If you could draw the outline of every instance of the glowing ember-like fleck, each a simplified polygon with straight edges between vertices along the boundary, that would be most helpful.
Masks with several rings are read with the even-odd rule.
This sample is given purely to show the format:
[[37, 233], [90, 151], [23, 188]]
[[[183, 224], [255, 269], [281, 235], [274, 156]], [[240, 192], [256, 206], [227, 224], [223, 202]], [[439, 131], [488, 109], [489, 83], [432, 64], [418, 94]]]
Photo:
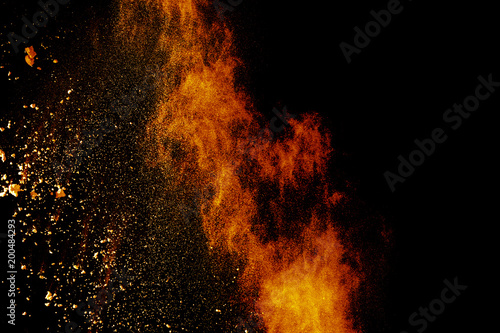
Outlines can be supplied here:
[[61, 188], [59, 188], [56, 193], [55, 196], [56, 199], [59, 198], [65, 197], [66, 195], [63, 189]]
[[34, 50], [33, 46], [31, 46], [25, 48], [25, 52], [28, 54], [25, 56], [25, 60], [28, 65], [32, 67], [35, 61], [35, 58], [37, 54]]
[[50, 291], [47, 291], [47, 293], [45, 297], [46, 300], [52, 300], [54, 296]]
[[22, 191], [21, 190], [20, 185], [16, 184], [10, 184], [9, 187], [9, 193], [16, 197], [18, 196], [18, 192]]

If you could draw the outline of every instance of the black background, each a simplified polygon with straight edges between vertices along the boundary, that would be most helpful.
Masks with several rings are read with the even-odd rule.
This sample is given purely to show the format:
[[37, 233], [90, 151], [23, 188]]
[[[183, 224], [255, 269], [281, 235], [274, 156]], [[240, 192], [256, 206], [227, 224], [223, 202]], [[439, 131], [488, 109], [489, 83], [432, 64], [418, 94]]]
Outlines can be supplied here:
[[[384, 287], [386, 332], [416, 332], [408, 323], [408, 316], [440, 295], [444, 279], [457, 280], [468, 287], [425, 332], [458, 332], [491, 330], [496, 307], [495, 245], [497, 192], [496, 163], [498, 91], [480, 105], [479, 109], [455, 131], [446, 126], [442, 119], [444, 111], [474, 92], [479, 74], [485, 77], [492, 73], [494, 81], [500, 81], [498, 41], [499, 19], [493, 3], [467, 2], [436, 3], [429, 1], [401, 2], [404, 8], [360, 54], [353, 54], [351, 64], [347, 63], [339, 47], [342, 41], [353, 44], [354, 26], [362, 28], [371, 18], [370, 11], [385, 9], [388, 1], [337, 1], [332, 3], [245, 0], [225, 17], [234, 26], [242, 56], [250, 69], [243, 80], [261, 112], [270, 118], [273, 106], [284, 103], [292, 113], [319, 112], [332, 132], [336, 163], [364, 202], [384, 216], [393, 235], [392, 256]], [[406, 156], [415, 149], [414, 140], [428, 138], [435, 127], [443, 127], [449, 137], [405, 182], [396, 185], [396, 191], [392, 193], [383, 176], [385, 171], [397, 172], [399, 154]], [[6, 41], [5, 31], [19, 30], [22, 15], [34, 12], [36, 1], [4, 2], [2, 12], [2, 66], [24, 67], [24, 55], [15, 55]], [[71, 1], [34, 40], [72, 26], [78, 18], [86, 16], [88, 6], [107, 8], [105, 3]], [[2, 99], [2, 112], [10, 113], [5, 95]], [[6, 82], [6, 69], [2, 69], [2, 81]], [[77, 34], [68, 32], [70, 41]], [[332, 171], [332, 178], [339, 175]]]

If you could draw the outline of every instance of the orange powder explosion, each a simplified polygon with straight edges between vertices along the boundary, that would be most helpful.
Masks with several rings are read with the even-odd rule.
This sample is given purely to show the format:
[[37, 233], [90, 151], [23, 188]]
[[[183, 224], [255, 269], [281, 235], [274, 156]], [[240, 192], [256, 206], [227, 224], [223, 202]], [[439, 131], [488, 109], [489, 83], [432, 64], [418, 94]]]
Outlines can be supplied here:
[[234, 54], [233, 37], [226, 24], [217, 20], [211, 1], [183, 0], [179, 1], [157, 0], [142, 1], [122, 0], [120, 4], [120, 19], [116, 27], [117, 37], [122, 39], [125, 48], [140, 53], [152, 44], [148, 36], [148, 28], [154, 20], [143, 19], [138, 23], [136, 15], [143, 8], [154, 8], [156, 20], [160, 19], [162, 32], [154, 47], [154, 53], [165, 76], [158, 89], [159, 98], [154, 115], [149, 122], [143, 148], [147, 153], [150, 167], [165, 170], [175, 175], [176, 185], [188, 189], [205, 188], [210, 182], [214, 189], [214, 195], [200, 206], [200, 214], [210, 250], [217, 254], [233, 256], [245, 263], [245, 269], [239, 280], [242, 298], [258, 297], [254, 310], [260, 314], [267, 332], [354, 332], [350, 316], [351, 299], [360, 281], [360, 276], [343, 260], [345, 252], [338, 235], [334, 230], [335, 222], [331, 212], [342, 198], [341, 194], [331, 189], [328, 178], [328, 160], [332, 152], [329, 133], [321, 127], [319, 117], [313, 113], [289, 120], [290, 126], [280, 138], [258, 142], [259, 149], [251, 150], [253, 160], [249, 161], [239, 148], [248, 145], [248, 138], [258, 133], [262, 122], [245, 92], [235, 86], [234, 75], [235, 69], [243, 65]]

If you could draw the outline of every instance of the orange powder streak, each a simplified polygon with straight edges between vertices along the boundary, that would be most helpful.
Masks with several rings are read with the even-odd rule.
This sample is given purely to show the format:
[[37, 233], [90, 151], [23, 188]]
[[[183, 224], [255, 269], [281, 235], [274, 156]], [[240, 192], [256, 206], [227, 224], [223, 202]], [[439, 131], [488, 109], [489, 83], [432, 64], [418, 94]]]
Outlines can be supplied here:
[[[118, 37], [122, 36], [125, 47], [143, 52], [149, 39], [148, 29], [154, 20], [134, 21], [134, 15], [140, 6], [154, 9], [154, 15], [162, 19], [161, 33], [156, 41], [154, 53], [166, 75], [157, 92], [160, 96], [155, 113], [148, 124], [145, 145], [151, 167], [166, 166], [176, 175], [178, 185], [203, 188], [209, 180], [209, 174], [213, 174], [215, 195], [201, 207], [202, 227], [209, 241], [209, 247], [234, 255], [247, 263], [239, 281], [243, 294], [258, 293], [257, 307], [264, 321], [267, 332], [354, 332], [348, 316], [351, 296], [359, 282], [359, 278], [342, 259], [345, 251], [333, 227], [334, 222], [330, 212], [337, 203], [341, 195], [330, 189], [327, 174], [328, 159], [332, 151], [329, 134], [321, 129], [319, 116], [307, 113], [298, 120], [292, 118], [284, 136], [271, 142], [261, 142], [252, 162], [248, 162], [237, 148], [245, 145], [248, 137], [259, 132], [259, 119], [245, 93], [235, 89], [234, 70], [242, 63], [233, 55], [232, 34], [224, 24], [218, 21], [211, 1], [182, 0], [178, 1], [156, 0], [142, 1], [122, 0], [120, 4], [120, 20], [117, 25]], [[179, 155], [174, 143], [180, 144], [186, 153]], [[241, 166], [245, 173], [238, 176], [234, 169]], [[271, 227], [277, 231], [273, 234], [267, 232]], [[278, 191], [266, 193], [269, 187]]]

